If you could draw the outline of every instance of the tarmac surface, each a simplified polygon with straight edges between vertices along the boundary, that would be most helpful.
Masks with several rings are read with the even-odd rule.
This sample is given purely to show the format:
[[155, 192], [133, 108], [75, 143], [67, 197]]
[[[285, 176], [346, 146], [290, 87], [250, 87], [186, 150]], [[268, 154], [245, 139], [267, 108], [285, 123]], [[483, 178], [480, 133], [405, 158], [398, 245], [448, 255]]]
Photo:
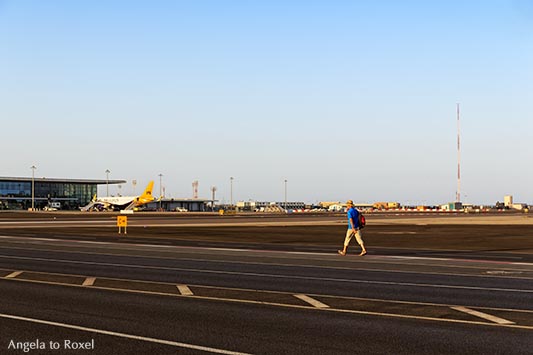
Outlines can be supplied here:
[[[265, 215], [247, 214], [232, 216], [220, 216], [216, 214], [186, 214], [164, 213], [160, 214], [142, 213], [128, 216], [127, 235], [119, 235], [115, 220], [119, 213], [0, 213], [0, 231], [8, 231], [9, 235], [83, 239], [125, 242], [142, 242], [177, 245], [218, 246], [273, 250], [318, 250], [335, 252], [342, 245], [347, 226], [344, 214], [288, 215]], [[463, 213], [379, 213], [367, 214], [367, 227], [361, 232], [370, 255], [376, 250], [380, 253], [398, 253], [402, 255], [441, 253], [460, 256], [474, 252], [483, 253], [494, 259], [518, 258], [533, 261], [533, 214], [503, 212], [470, 215]]]
[[349, 255], [342, 257], [335, 252], [342, 245], [346, 228], [345, 215], [244, 215], [140, 214], [128, 215], [127, 235], [117, 233], [116, 214], [61, 213], [0, 213], [0, 353], [25, 353], [21, 346], [36, 346], [29, 354], [199, 354], [212, 353], [235, 354], [476, 354], [530, 354], [533, 334], [533, 237], [531, 215], [514, 213], [469, 215], [463, 214], [367, 214], [367, 226], [363, 232], [369, 255], [358, 257], [359, 248], [354, 244], [349, 249]]

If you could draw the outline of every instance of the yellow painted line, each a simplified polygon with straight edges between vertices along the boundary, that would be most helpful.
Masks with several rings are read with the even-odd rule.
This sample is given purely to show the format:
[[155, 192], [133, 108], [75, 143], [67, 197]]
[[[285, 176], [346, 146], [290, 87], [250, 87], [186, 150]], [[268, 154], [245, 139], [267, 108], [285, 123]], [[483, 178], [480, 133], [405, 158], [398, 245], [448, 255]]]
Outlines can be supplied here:
[[221, 349], [178, 342], [141, 336], [105, 330], [74, 325], [38, 319], [0, 313], [0, 318], [9, 319], [41, 324], [58, 327], [77, 330], [94, 333], [118, 337], [166, 345], [182, 348], [192, 349], [206, 352], [233, 355], [250, 355], [247, 353], [237, 352]]
[[181, 295], [186, 296], [192, 296], [193, 294], [193, 293], [187, 285], [176, 285], [176, 286], [179, 291]]
[[96, 277], [87, 277], [83, 283], [82, 286], [93, 286], [96, 279]]
[[[116, 292], [123, 292], [139, 294], [154, 295], [177, 297], [184, 297], [201, 300], [219, 301], [226, 302], [265, 305], [297, 309], [339, 312], [339, 313], [360, 314], [374, 316], [380, 316], [405, 319], [411, 319], [464, 324], [488, 326], [494, 326], [520, 329], [533, 330], [533, 326], [528, 326], [512, 324], [502, 324], [463, 320], [409, 315], [377, 312], [342, 309], [330, 308], [320, 308], [309, 306], [305, 306], [259, 301], [239, 299], [202, 296], [184, 296], [176, 294], [160, 292], [104, 287], [96, 286], [92, 288], [95, 289]], [[72, 287], [83, 287], [76, 284], [70, 284], [55, 282], [49, 282], [32, 280], [16, 279], [12, 281], [36, 283], [39, 284], [48, 284]]]
[[24, 272], [22, 271], [17, 271], [13, 272], [10, 274], [4, 277], [7, 278], [15, 278]]
[[295, 294], [294, 296], [299, 299], [303, 301], [308, 303], [317, 308], [329, 308], [329, 306], [319, 301], [304, 294]]
[[459, 306], [457, 307], [451, 307], [452, 309], [469, 314], [475, 316], [494, 322], [498, 324], [514, 324], [516, 323], [502, 318], [501, 318], [491, 315], [477, 311], [465, 307]]

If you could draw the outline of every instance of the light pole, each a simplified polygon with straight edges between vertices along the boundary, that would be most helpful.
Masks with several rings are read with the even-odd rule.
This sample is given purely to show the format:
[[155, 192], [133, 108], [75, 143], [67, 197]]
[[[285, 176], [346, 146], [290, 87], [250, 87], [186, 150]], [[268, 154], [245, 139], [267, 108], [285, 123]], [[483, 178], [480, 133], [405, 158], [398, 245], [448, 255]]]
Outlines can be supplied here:
[[232, 177], [230, 177], [230, 206], [233, 206], [233, 182], [234, 178]]
[[285, 194], [285, 209], [287, 212], [287, 179], [284, 180]]
[[106, 189], [107, 197], [109, 197], [109, 176], [110, 170], [108, 169], [107, 168], [105, 172], [106, 174]]
[[212, 212], [214, 212], [214, 206], [215, 198], [215, 194], [217, 190], [216, 186], [212, 186], [211, 188], [212, 194]]
[[31, 209], [33, 212], [35, 208], [34, 203], [34, 190], [35, 192], [34, 185], [34, 173], [37, 168], [33, 165], [31, 166], [32, 172], [32, 189], [31, 187], [32, 193], [31, 191], [32, 196], [31, 198], [32, 200]]
[[158, 175], [160, 179], [160, 190], [159, 207], [160, 212], [162, 209], [162, 180], [163, 174], [161, 173]]

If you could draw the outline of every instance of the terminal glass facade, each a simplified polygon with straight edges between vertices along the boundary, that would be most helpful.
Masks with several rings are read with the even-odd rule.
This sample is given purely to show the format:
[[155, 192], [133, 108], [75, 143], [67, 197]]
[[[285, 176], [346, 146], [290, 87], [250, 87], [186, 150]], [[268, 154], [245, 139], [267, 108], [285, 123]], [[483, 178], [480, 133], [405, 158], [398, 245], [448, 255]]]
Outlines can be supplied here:
[[[73, 181], [47, 181], [44, 179], [34, 179], [34, 205], [36, 209], [41, 209], [49, 205], [54, 201], [54, 206], [64, 209], [77, 209], [88, 204], [97, 192], [97, 183], [93, 182]], [[32, 182], [30, 178], [12, 179], [13, 180], [0, 179], [0, 209], [27, 209], [32, 207]]]

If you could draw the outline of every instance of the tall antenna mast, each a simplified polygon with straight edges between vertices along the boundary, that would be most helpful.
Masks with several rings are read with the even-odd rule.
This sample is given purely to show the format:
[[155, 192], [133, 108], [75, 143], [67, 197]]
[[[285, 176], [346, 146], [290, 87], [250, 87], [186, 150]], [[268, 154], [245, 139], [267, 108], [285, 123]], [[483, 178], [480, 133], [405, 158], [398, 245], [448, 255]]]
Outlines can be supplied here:
[[457, 160], [457, 185], [456, 198], [456, 202], [460, 202], [460, 181], [461, 177], [460, 170], [460, 157], [461, 159], [460, 150], [460, 110], [459, 103], [457, 103], [457, 155], [458, 153]]

